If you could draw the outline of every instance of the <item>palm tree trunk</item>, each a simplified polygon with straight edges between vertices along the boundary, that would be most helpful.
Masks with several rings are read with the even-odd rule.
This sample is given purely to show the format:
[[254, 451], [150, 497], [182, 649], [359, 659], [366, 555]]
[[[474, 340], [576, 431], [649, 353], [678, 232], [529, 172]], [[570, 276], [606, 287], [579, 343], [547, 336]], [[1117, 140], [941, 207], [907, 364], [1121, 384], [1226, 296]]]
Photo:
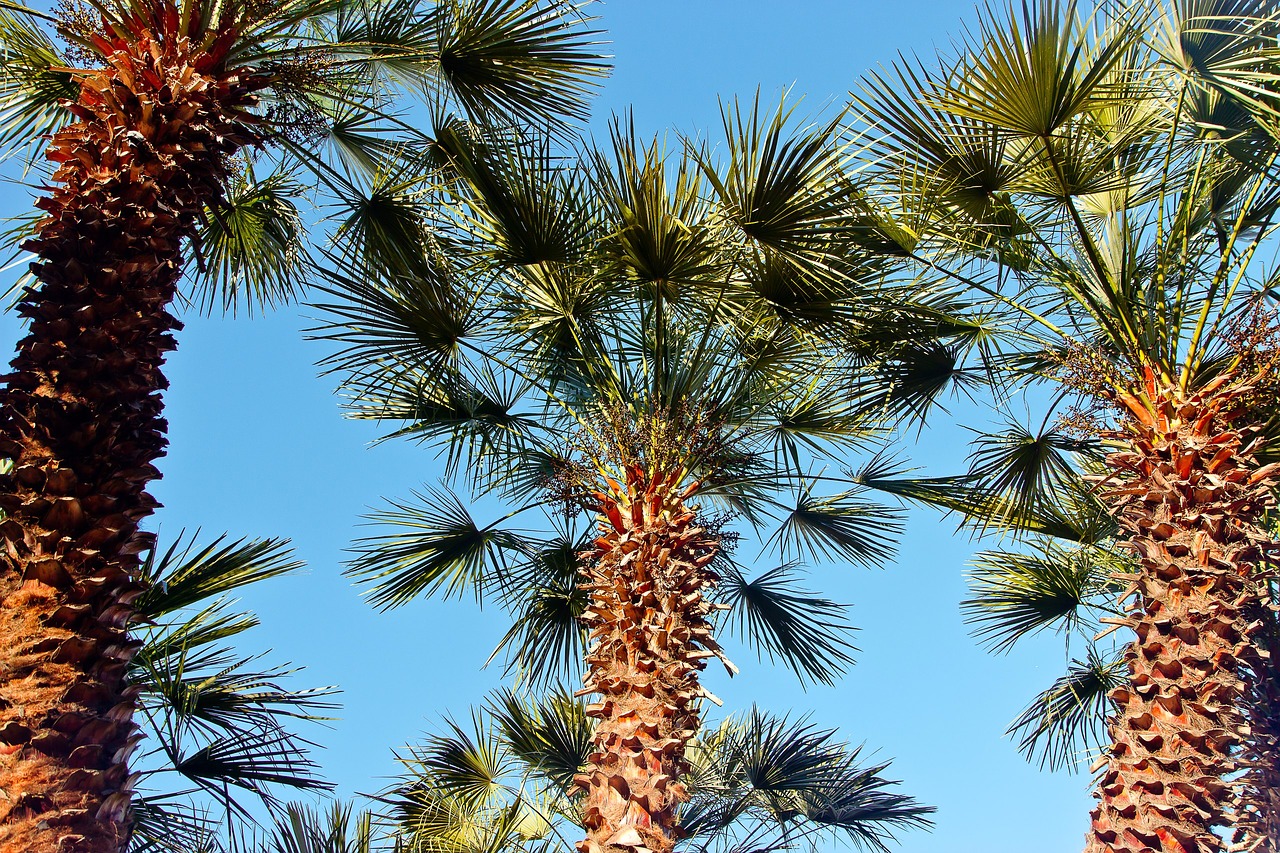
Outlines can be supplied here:
[[1235, 848], [1250, 853], [1278, 853], [1280, 849], [1280, 621], [1269, 606], [1272, 597], [1263, 583], [1264, 594], [1258, 597], [1251, 614], [1264, 626], [1259, 633], [1265, 653], [1259, 656], [1256, 669], [1250, 673], [1246, 709], [1249, 732], [1242, 749], [1241, 762], [1246, 771], [1237, 783], [1239, 800], [1234, 809]]
[[1225, 849], [1218, 831], [1226, 828], [1234, 798], [1230, 777], [1240, 769], [1238, 751], [1247, 736], [1244, 706], [1247, 672], [1258, 660], [1254, 636], [1260, 626], [1247, 613], [1254, 598], [1249, 579], [1265, 538], [1255, 524], [1272, 500], [1271, 470], [1261, 469], [1250, 455], [1245, 431], [1231, 428], [1234, 393], [1206, 392], [1186, 399], [1149, 383], [1147, 399], [1153, 402], [1154, 414], [1137, 405], [1128, 429], [1111, 435], [1129, 446], [1108, 458], [1113, 484], [1107, 493], [1141, 568], [1131, 579], [1138, 602], [1128, 621], [1138, 636], [1127, 653], [1129, 682], [1110, 693], [1114, 710], [1109, 722], [1112, 746], [1098, 784], [1086, 850], [1091, 853], [1206, 853]]
[[670, 853], [677, 838], [676, 808], [689, 797], [679, 778], [687, 769], [684, 750], [699, 728], [698, 699], [705, 694], [698, 681], [707, 657], [718, 652], [708, 617], [713, 605], [704, 596], [718, 578], [706, 567], [718, 553], [719, 537], [694, 524], [695, 511], [685, 503], [697, 485], [676, 492], [681, 473], [649, 472], [629, 465], [625, 485], [612, 483], [609, 493], [597, 493], [600, 537], [587, 561], [585, 586], [592, 599], [582, 618], [591, 640], [584, 693], [599, 693], [599, 701], [588, 706], [588, 714], [598, 720], [588, 767], [575, 781], [586, 794], [582, 813], [588, 837], [577, 845], [580, 853]]
[[107, 68], [84, 74], [73, 123], [56, 134], [46, 156], [57, 165], [52, 193], [37, 203], [47, 214], [26, 247], [38, 256], [31, 268], [39, 281], [18, 309], [31, 322], [0, 393], [0, 455], [12, 459], [13, 471], [0, 479], [0, 636], [0, 851], [83, 853], [118, 850], [127, 837], [131, 779], [127, 763], [138, 737], [132, 718], [136, 693], [124, 683], [124, 670], [137, 645], [126, 633], [137, 594], [139, 556], [153, 541], [138, 525], [158, 504], [146, 491], [166, 444], [160, 392], [167, 386], [160, 368], [180, 325], [167, 311], [182, 269], [182, 242], [191, 237], [205, 204], [219, 199], [232, 151], [252, 140], [236, 117], [261, 83], [241, 73], [220, 74], [223, 47], [196, 54], [185, 38], [153, 35], [176, 29], [177, 8], [157, 2], [150, 20], [134, 20], [137, 32], [100, 40]]

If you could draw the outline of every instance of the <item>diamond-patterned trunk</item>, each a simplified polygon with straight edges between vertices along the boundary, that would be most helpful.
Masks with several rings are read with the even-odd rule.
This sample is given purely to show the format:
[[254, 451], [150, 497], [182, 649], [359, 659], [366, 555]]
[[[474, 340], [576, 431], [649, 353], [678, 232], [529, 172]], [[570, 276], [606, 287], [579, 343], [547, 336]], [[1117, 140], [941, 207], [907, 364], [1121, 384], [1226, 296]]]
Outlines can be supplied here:
[[1128, 620], [1138, 636], [1126, 654], [1129, 682], [1110, 693], [1114, 711], [1108, 722], [1113, 744], [1099, 779], [1087, 853], [1206, 853], [1225, 849], [1222, 837], [1234, 799], [1231, 778], [1240, 768], [1238, 751], [1248, 732], [1243, 711], [1247, 671], [1258, 663], [1250, 579], [1266, 538], [1255, 523], [1272, 501], [1274, 466], [1260, 468], [1251, 456], [1247, 431], [1232, 427], [1234, 394], [1212, 388], [1184, 398], [1149, 381], [1147, 395], [1155, 414], [1135, 402], [1127, 429], [1110, 436], [1128, 446], [1107, 459], [1112, 472], [1106, 491], [1140, 566], [1129, 580], [1138, 599]]
[[650, 472], [629, 465], [625, 484], [610, 483], [610, 491], [597, 494], [599, 534], [594, 551], [584, 555], [589, 605], [582, 618], [590, 638], [584, 693], [599, 694], [586, 712], [598, 721], [588, 766], [575, 782], [586, 793], [582, 805], [587, 838], [578, 844], [579, 853], [670, 853], [677, 837], [676, 808], [689, 797], [679, 777], [688, 770], [684, 751], [699, 728], [700, 673], [709, 657], [719, 652], [708, 617], [713, 607], [705, 595], [718, 579], [707, 567], [717, 554], [718, 538], [695, 523], [695, 509], [686, 504], [697, 484], [681, 488], [681, 472]]
[[204, 205], [217, 199], [228, 174], [227, 156], [252, 138], [237, 118], [260, 81], [222, 68], [229, 34], [200, 54], [176, 32], [180, 21], [176, 6], [156, 3], [144, 18], [125, 22], [130, 36], [98, 39], [107, 67], [83, 75], [73, 123], [56, 134], [46, 156], [57, 165], [50, 195], [37, 203], [47, 214], [26, 246], [39, 259], [31, 266], [39, 282], [18, 309], [31, 322], [0, 393], [0, 456], [13, 459], [13, 472], [0, 478], [0, 636], [0, 850], [4, 853], [100, 853], [119, 849], [127, 835], [131, 786], [128, 759], [139, 737], [131, 720], [136, 692], [124, 683], [124, 671], [136, 645], [126, 633], [137, 594], [139, 554], [152, 544], [138, 524], [158, 505], [145, 491], [166, 444], [159, 392], [167, 386], [160, 369], [179, 323], [166, 311], [182, 268], [182, 242], [191, 237]]
[[1280, 621], [1275, 613], [1265, 609], [1270, 597], [1264, 589], [1258, 597], [1258, 603], [1253, 610], [1268, 627], [1260, 633], [1261, 653], [1257, 662], [1258, 669], [1250, 673], [1245, 707], [1249, 730], [1239, 760], [1246, 771], [1238, 782], [1239, 800], [1233, 811], [1234, 841], [1238, 848], [1253, 853], [1280, 853]]

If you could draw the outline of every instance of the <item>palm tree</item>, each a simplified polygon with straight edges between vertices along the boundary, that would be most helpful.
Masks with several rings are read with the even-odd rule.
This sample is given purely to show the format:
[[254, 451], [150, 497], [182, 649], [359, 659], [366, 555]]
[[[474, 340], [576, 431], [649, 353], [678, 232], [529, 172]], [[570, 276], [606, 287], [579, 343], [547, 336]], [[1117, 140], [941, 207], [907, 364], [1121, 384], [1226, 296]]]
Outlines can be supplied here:
[[[1011, 382], [1053, 382], [1080, 406], [1069, 421], [1083, 438], [1102, 443], [1105, 461], [1087, 496], [1114, 518], [1124, 558], [1108, 559], [1100, 590], [1134, 600], [1116, 619], [1134, 635], [1124, 654], [1124, 676], [1109, 692], [1112, 710], [1088, 851], [1214, 851], [1223, 849], [1244, 744], [1249, 742], [1247, 699], [1262, 676], [1260, 607], [1271, 537], [1261, 523], [1277, 492], [1277, 339], [1271, 279], [1252, 261], [1271, 235], [1277, 203], [1275, 115], [1268, 89], [1274, 82], [1276, 18], [1272, 5], [1241, 0], [1101, 5], [1087, 17], [1071, 4], [1027, 1], [997, 21], [992, 9], [967, 36], [958, 57], [941, 57], [937, 71], [902, 62], [890, 73], [869, 75], [854, 100], [882, 136], [870, 149], [881, 159], [881, 218], [898, 228], [900, 250], [926, 274], [943, 277], [987, 298], [987, 368]], [[976, 492], [964, 482], [941, 501], [1004, 526], [1052, 527], [1063, 519], [1041, 500], [1072, 478], [1060, 446], [1028, 433], [1026, 439], [989, 449], [1006, 464]]]
[[[558, 690], [532, 701], [504, 689], [475, 711], [470, 726], [450, 722], [448, 732], [434, 734], [401, 757], [406, 772], [397, 787], [381, 796], [385, 820], [405, 853], [517, 853], [573, 849], [569, 840], [583, 828], [582, 799], [574, 795], [573, 779], [590, 760], [594, 728], [583, 703]], [[886, 765], [860, 765], [858, 748], [839, 742], [834, 731], [755, 710], [725, 720], [694, 738], [687, 751], [689, 800], [680, 811], [683, 837], [676, 848], [684, 853], [741, 850], [767, 851], [817, 845], [823, 839], [839, 838], [861, 849], [886, 850], [895, 830], [927, 824], [929, 809], [894, 791], [881, 774]]]
[[[890, 555], [895, 515], [846, 488], [824, 492], [825, 470], [843, 449], [877, 440], [876, 417], [865, 408], [864, 361], [882, 354], [879, 336], [924, 342], [948, 324], [942, 310], [890, 285], [882, 256], [858, 245], [876, 236], [847, 202], [856, 191], [828, 124], [792, 129], [789, 108], [766, 113], [757, 105], [726, 109], [724, 160], [691, 143], [674, 156], [619, 122], [609, 151], [556, 152], [547, 142], [453, 136], [447, 156], [454, 178], [434, 187], [388, 181], [375, 218], [352, 215], [340, 267], [359, 265], [360, 274], [332, 273], [329, 338], [344, 345], [328, 362], [347, 375], [355, 416], [406, 423], [396, 434], [440, 446], [449, 476], [505, 501], [510, 517], [480, 526], [454, 494], [434, 489], [375, 517], [397, 531], [358, 542], [350, 573], [374, 586], [372, 602], [389, 608], [426, 594], [475, 594], [506, 603], [516, 619], [505, 643], [515, 669], [532, 678], [547, 661], [585, 665], [584, 694], [597, 694], [587, 712], [596, 722], [591, 760], [576, 782], [585, 790], [583, 853], [673, 849], [680, 804], [688, 800], [686, 749], [700, 727], [701, 671], [715, 657], [734, 672], [716, 636], [724, 619], [804, 676], [829, 683], [851, 659], [842, 607], [797, 589], [793, 575], [802, 557], [827, 557], [873, 566]], [[729, 527], [735, 516], [757, 528], [778, 521], [763, 545], [782, 551], [783, 564], [751, 580], [730, 554], [741, 533]], [[421, 220], [434, 192], [458, 198], [455, 216]], [[503, 525], [542, 512], [544, 535]], [[883, 307], [893, 297], [900, 311], [887, 333]], [[414, 236], [409, 248], [389, 238], [397, 227]]]
[[[6, 1], [0, 21], [5, 59], [0, 77], [0, 140], [11, 154], [48, 136], [49, 191], [36, 204], [44, 213], [24, 246], [36, 257], [18, 311], [30, 324], [0, 395], [0, 455], [13, 463], [0, 488], [4, 565], [0, 573], [0, 626], [8, 640], [1, 655], [0, 758], [0, 845], [67, 851], [114, 851], [128, 834], [133, 699], [124, 679], [138, 642], [127, 635], [135, 601], [146, 592], [137, 557], [153, 540], [138, 527], [156, 505], [146, 491], [164, 447], [162, 360], [179, 325], [168, 311], [190, 257], [232, 306], [249, 290], [271, 299], [287, 296], [296, 284], [299, 219], [286, 193], [294, 169], [310, 165], [334, 187], [342, 174], [321, 155], [332, 150], [352, 162], [387, 144], [376, 131], [396, 81], [459, 104], [477, 116], [513, 113], [538, 121], [582, 111], [580, 98], [601, 68], [584, 29], [555, 9], [527, 0], [486, 0], [421, 7], [409, 0], [362, 3], [312, 0], [248, 3], [213, 0], [89, 0], [54, 17]], [[282, 171], [259, 183], [247, 161], [267, 149], [283, 152]], [[59, 49], [42, 25], [51, 26], [70, 48]]]
[[[1093, 764], [1108, 746], [1106, 715], [1108, 694], [1127, 681], [1124, 652], [1129, 640], [1117, 642], [1118, 632], [1128, 621], [1120, 601], [1137, 564], [1104, 500], [1089, 484], [1105, 477], [1101, 443], [1065, 434], [1046, 419], [1038, 431], [1013, 423], [1001, 432], [982, 434], [975, 440], [969, 472], [958, 477], [911, 478], [896, 464], [871, 465], [857, 474], [859, 482], [961, 514], [961, 525], [978, 535], [997, 534], [1005, 543], [974, 555], [970, 577], [972, 596], [961, 607], [976, 636], [994, 653], [1006, 652], [1024, 638], [1047, 630], [1063, 635], [1072, 660], [1067, 672], [1031, 702], [1006, 732], [1020, 739], [1019, 750], [1045, 768], [1072, 770]], [[1240, 769], [1227, 822], [1240, 850], [1272, 850], [1279, 835], [1280, 813], [1275, 794], [1280, 755], [1275, 748], [1280, 706], [1276, 701], [1280, 624], [1276, 581], [1264, 570], [1256, 579], [1257, 601], [1249, 607], [1249, 618], [1259, 624], [1255, 640], [1265, 652], [1251, 661], [1242, 709], [1249, 729], [1235, 758]]]

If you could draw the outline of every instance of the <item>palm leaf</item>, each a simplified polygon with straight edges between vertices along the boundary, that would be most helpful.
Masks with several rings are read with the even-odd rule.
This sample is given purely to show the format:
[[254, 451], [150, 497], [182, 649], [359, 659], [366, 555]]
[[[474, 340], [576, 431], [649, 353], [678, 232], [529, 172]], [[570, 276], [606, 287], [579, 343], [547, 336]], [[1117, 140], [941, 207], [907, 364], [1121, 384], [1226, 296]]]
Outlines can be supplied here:
[[395, 527], [397, 532], [357, 540], [352, 547], [356, 555], [349, 563], [347, 573], [359, 582], [375, 584], [369, 598], [374, 605], [383, 608], [402, 606], [420, 595], [456, 596], [471, 588], [479, 599], [490, 589], [501, 587], [510, 571], [509, 559], [528, 555], [529, 545], [521, 535], [492, 526], [479, 527], [454, 493], [433, 488], [424, 494], [414, 492], [417, 504], [390, 502], [391, 509], [368, 516], [370, 523]]
[[232, 185], [224, 199], [212, 209], [197, 241], [202, 262], [193, 282], [193, 299], [210, 312], [218, 302], [224, 311], [234, 312], [242, 302], [250, 313], [255, 305], [265, 308], [292, 302], [305, 286], [308, 269], [302, 224], [294, 199], [303, 193], [302, 186], [285, 173], [279, 171], [257, 181], [250, 167]]
[[504, 690], [491, 697], [488, 706], [498, 725], [506, 744], [521, 761], [564, 790], [572, 786], [574, 776], [586, 765], [592, 747], [593, 722], [586, 716], [584, 705], [563, 692], [555, 692], [535, 702], [519, 698], [512, 691]]
[[1105, 727], [1105, 716], [1109, 708], [1108, 694], [1127, 680], [1127, 667], [1121, 659], [1104, 659], [1092, 645], [1085, 660], [1073, 660], [1067, 673], [1037, 697], [1009, 728], [1007, 734], [1020, 737], [1019, 750], [1029, 760], [1038, 760], [1040, 768], [1075, 770], [1093, 757], [1089, 753], [1100, 749], [1110, 742]]
[[193, 751], [180, 755], [174, 766], [175, 770], [198, 785], [230, 810], [243, 811], [226, 786], [232, 786], [251, 791], [267, 802], [274, 801], [269, 785], [282, 785], [301, 790], [328, 790], [334, 786], [317, 778], [313, 772], [319, 767], [302, 752], [298, 739], [278, 729], [271, 728], [264, 730], [240, 730], [231, 732]]
[[891, 557], [894, 550], [894, 537], [903, 529], [900, 513], [892, 508], [862, 500], [852, 491], [826, 497], [814, 497], [810, 486], [806, 486], [797, 493], [795, 503], [770, 541], [777, 541], [785, 552], [806, 553], [817, 559], [844, 559], [868, 567], [878, 566]]
[[569, 4], [546, 4], [532, 0], [445, 0], [437, 11], [436, 60], [439, 75], [466, 109], [479, 118], [493, 114], [517, 116], [525, 121], [547, 122], [562, 117], [581, 119], [586, 117], [585, 102], [609, 66], [597, 51], [599, 31], [582, 28], [578, 23], [590, 21]]
[[1021, 637], [1047, 629], [1067, 632], [1091, 626], [1087, 609], [1098, 605], [1101, 595], [1115, 586], [1109, 575], [1119, 567], [1116, 555], [1100, 547], [1063, 548], [1050, 540], [1036, 541], [1036, 553], [989, 551], [974, 556], [974, 566], [969, 575], [970, 597], [960, 605], [966, 622], [974, 626], [974, 634], [994, 652], [1008, 652]]
[[846, 620], [847, 607], [813, 595], [797, 586], [792, 566], [784, 566], [767, 571], [749, 582], [736, 566], [725, 572], [719, 590], [720, 598], [731, 607], [726, 617], [727, 624], [739, 638], [751, 644], [761, 656], [780, 659], [800, 677], [830, 684], [853, 662], [852, 652], [856, 651], [849, 638], [854, 629]]
[[287, 574], [303, 567], [303, 562], [293, 559], [287, 540], [275, 539], [226, 541], [226, 536], [220, 536], [207, 545], [196, 547], [196, 533], [186, 543], [181, 533], [164, 552], [153, 550], [143, 564], [142, 573], [148, 588], [134, 603], [134, 609], [142, 619], [155, 619], [255, 582]]
[[70, 62], [31, 16], [12, 9], [0, 9], [0, 157], [7, 157], [18, 149], [50, 136], [73, 117], [62, 102], [77, 100], [80, 88], [66, 69]]

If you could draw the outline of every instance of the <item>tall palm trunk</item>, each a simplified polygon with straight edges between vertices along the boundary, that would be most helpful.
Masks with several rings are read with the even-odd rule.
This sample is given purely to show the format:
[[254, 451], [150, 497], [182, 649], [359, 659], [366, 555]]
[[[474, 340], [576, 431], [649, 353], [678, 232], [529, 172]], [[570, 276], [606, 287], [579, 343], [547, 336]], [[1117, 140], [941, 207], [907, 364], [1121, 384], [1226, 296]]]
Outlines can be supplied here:
[[1272, 468], [1260, 468], [1250, 454], [1248, 431], [1231, 427], [1239, 394], [1221, 390], [1225, 379], [1187, 398], [1148, 379], [1146, 396], [1154, 412], [1134, 400], [1128, 429], [1111, 435], [1128, 446], [1108, 458], [1113, 478], [1108, 496], [1141, 566], [1131, 579], [1138, 602], [1129, 622], [1138, 636], [1126, 655], [1130, 680], [1109, 695], [1114, 707], [1109, 724], [1113, 744], [1095, 794], [1098, 799], [1086, 848], [1089, 853], [1203, 853], [1225, 849], [1216, 829], [1223, 829], [1234, 799], [1230, 778], [1239, 768], [1238, 749], [1248, 735], [1243, 710], [1247, 673], [1258, 661], [1254, 638], [1260, 625], [1248, 613], [1254, 599], [1250, 579], [1265, 539], [1256, 523], [1272, 500]]
[[582, 618], [591, 640], [584, 693], [599, 693], [600, 701], [588, 706], [588, 714], [598, 720], [588, 767], [575, 781], [585, 791], [584, 822], [589, 836], [577, 846], [581, 853], [670, 853], [677, 837], [676, 808], [689, 797], [678, 777], [688, 769], [683, 755], [699, 727], [699, 675], [707, 657], [719, 651], [707, 618], [713, 607], [704, 594], [718, 579], [707, 567], [718, 553], [719, 537], [696, 525], [694, 509], [684, 503], [696, 489], [696, 484], [677, 492], [682, 472], [650, 472], [628, 465], [625, 485], [611, 483], [609, 493], [597, 493], [600, 535], [586, 567], [586, 587], [592, 599]]
[[1253, 853], [1280, 853], [1280, 619], [1267, 607], [1272, 597], [1264, 584], [1264, 595], [1257, 596], [1257, 603], [1251, 610], [1264, 627], [1260, 634], [1260, 645], [1264, 652], [1256, 662], [1257, 668], [1250, 673], [1246, 709], [1249, 732], [1242, 749], [1241, 762], [1246, 771], [1238, 781], [1239, 800], [1234, 810], [1235, 842], [1238, 848]]
[[154, 2], [148, 16], [125, 24], [127, 31], [97, 39], [106, 67], [83, 75], [73, 123], [56, 134], [46, 156], [57, 165], [51, 194], [37, 202], [47, 213], [27, 247], [39, 257], [31, 268], [40, 282], [18, 309], [31, 322], [0, 395], [0, 454], [14, 460], [12, 473], [0, 479], [0, 537], [0, 851], [79, 853], [117, 850], [126, 838], [131, 779], [127, 762], [138, 736], [131, 721], [135, 691], [124, 683], [124, 670], [137, 644], [126, 635], [138, 586], [138, 557], [153, 541], [138, 525], [158, 504], [145, 490], [166, 444], [160, 392], [167, 386], [160, 367], [180, 324], [167, 312], [182, 268], [182, 241], [191, 237], [205, 204], [217, 200], [228, 174], [228, 155], [253, 139], [237, 118], [262, 82], [223, 67], [229, 35], [202, 50], [178, 35], [179, 13], [170, 2]]

